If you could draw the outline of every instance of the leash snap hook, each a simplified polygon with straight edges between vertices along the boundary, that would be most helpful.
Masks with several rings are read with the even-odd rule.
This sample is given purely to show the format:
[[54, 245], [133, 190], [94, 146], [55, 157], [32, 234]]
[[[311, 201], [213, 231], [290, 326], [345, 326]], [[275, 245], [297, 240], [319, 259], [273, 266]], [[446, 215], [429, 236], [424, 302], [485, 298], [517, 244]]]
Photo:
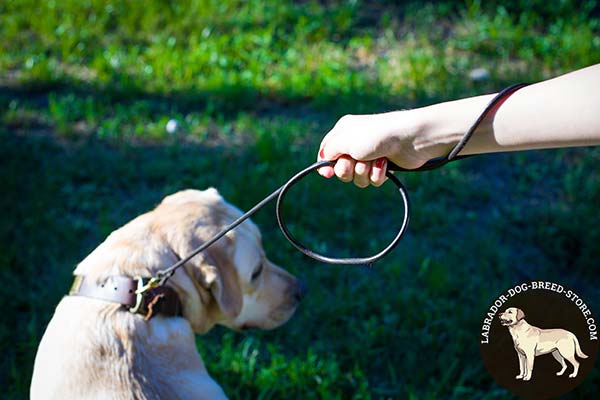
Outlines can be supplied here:
[[161, 282], [166, 279], [162, 278], [156, 277], [151, 277], [145, 285], [142, 277], [137, 277], [137, 289], [135, 290], [136, 298], [136, 304], [128, 310], [133, 313], [137, 313], [142, 305], [143, 301], [144, 294], [148, 291], [161, 285]]

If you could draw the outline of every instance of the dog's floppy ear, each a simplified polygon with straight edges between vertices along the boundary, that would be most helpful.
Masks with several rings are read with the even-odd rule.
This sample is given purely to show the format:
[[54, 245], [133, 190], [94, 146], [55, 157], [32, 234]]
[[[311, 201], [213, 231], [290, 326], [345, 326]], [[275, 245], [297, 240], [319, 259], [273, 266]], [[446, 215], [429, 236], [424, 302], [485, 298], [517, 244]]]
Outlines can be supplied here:
[[516, 320], [519, 321], [525, 318], [525, 315], [523, 311], [519, 308], [517, 308]]
[[241, 311], [243, 299], [243, 295], [238, 282], [237, 271], [226, 251], [218, 246], [206, 250], [212, 265], [203, 266], [203, 279], [209, 284], [208, 287], [219, 307], [222, 314], [228, 318], [234, 319]]
[[202, 287], [208, 290], [210, 290], [213, 284], [217, 281], [218, 277], [218, 272], [217, 267], [211, 264], [207, 263], [202, 263], [199, 268], [200, 273], [198, 277], [199, 282]]

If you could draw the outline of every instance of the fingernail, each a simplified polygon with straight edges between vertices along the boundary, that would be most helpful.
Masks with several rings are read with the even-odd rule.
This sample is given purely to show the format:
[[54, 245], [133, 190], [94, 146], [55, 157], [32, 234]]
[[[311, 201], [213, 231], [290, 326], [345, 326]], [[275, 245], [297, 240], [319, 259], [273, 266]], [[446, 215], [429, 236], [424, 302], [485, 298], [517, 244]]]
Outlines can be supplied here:
[[380, 169], [384, 169], [386, 164], [386, 158], [378, 158], [375, 163], [375, 167], [376, 167]]
[[319, 157], [322, 159], [324, 159], [324, 150], [322, 147], [319, 152]]

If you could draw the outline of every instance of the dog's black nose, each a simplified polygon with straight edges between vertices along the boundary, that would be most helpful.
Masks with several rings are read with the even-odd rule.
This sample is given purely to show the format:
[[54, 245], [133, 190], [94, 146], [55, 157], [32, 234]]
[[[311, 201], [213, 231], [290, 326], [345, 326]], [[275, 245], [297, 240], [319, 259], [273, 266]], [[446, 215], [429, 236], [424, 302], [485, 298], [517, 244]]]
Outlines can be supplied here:
[[304, 281], [300, 279], [297, 279], [296, 288], [294, 295], [295, 300], [299, 302], [300, 301], [306, 296], [307, 292], [307, 287]]

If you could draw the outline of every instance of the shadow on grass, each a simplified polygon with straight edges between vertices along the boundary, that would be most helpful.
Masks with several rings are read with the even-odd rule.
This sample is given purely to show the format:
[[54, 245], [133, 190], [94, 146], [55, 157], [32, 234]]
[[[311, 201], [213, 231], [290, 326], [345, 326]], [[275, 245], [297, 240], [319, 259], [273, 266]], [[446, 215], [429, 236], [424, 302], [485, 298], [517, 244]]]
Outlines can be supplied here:
[[514, 82], [514, 76], [484, 81], [473, 81], [461, 76], [447, 76], [453, 82], [448, 82], [443, 94], [432, 94], [426, 87], [406, 88], [404, 92], [394, 93], [385, 85], [375, 79], [368, 79], [360, 83], [358, 87], [352, 86], [339, 88], [323, 87], [316, 93], [309, 95], [294, 91], [289, 88], [274, 90], [238, 83], [221, 86], [217, 89], [194, 89], [163, 91], [148, 91], [144, 84], [125, 74], [114, 72], [109, 83], [91, 83], [68, 77], [20, 82], [8, 80], [0, 80], [0, 100], [20, 99], [39, 107], [48, 107], [48, 95], [71, 94], [78, 98], [93, 97], [107, 104], [132, 104], [139, 101], [148, 101], [158, 110], [163, 110], [166, 106], [171, 111], [184, 114], [201, 110], [210, 110], [213, 114], [229, 119], [241, 112], [250, 112], [254, 114], [266, 116], [283, 114], [293, 118], [306, 118], [308, 113], [313, 119], [324, 115], [336, 119], [345, 114], [373, 113], [412, 108], [467, 96], [498, 91]]
[[345, 91], [333, 92], [322, 91], [318, 96], [310, 97], [290, 92], [262, 91], [251, 85], [234, 84], [214, 90], [173, 90], [168, 93], [158, 92], [149, 92], [135, 83], [130, 82], [126, 76], [115, 74], [113, 82], [102, 85], [94, 85], [69, 79], [62, 79], [55, 81], [31, 81], [24, 84], [8, 84], [0, 87], [4, 98], [35, 98], [39, 106], [47, 106], [47, 97], [49, 93], [62, 94], [68, 93], [80, 97], [92, 96], [106, 101], [125, 104], [145, 100], [158, 104], [168, 104], [173, 107], [173, 111], [184, 113], [192, 112], [207, 108], [227, 118], [245, 110], [260, 114], [271, 114], [284, 112], [291, 115], [299, 115], [307, 111], [307, 103], [314, 111], [325, 111], [329, 114], [342, 113], [364, 113], [408, 107], [415, 104], [401, 103], [401, 99], [386, 93], [380, 87], [375, 87], [371, 90], [362, 90], [359, 102], [356, 95], [350, 92], [352, 87]]

